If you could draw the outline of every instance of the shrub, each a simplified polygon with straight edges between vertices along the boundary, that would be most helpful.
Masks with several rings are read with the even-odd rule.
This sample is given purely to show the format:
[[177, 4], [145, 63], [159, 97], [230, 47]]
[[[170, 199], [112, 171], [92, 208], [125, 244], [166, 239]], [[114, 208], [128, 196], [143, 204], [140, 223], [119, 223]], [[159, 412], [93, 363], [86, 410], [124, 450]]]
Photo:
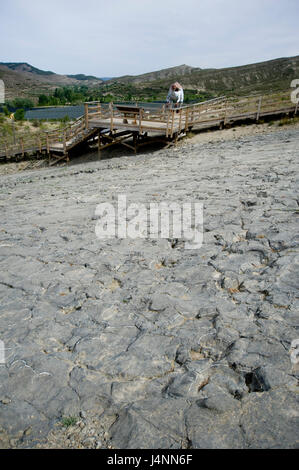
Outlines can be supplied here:
[[34, 106], [34, 102], [33, 104], [32, 100], [25, 98], [16, 98], [12, 103], [15, 108], [24, 108], [26, 109], [31, 108]]
[[47, 95], [43, 94], [39, 96], [38, 103], [39, 106], [44, 106], [48, 105], [48, 103], [49, 99]]
[[20, 108], [18, 109], [17, 109], [14, 115], [14, 119], [17, 121], [24, 121], [25, 117], [25, 113], [24, 109]]
[[68, 115], [65, 115], [61, 120], [62, 123], [66, 123], [70, 121], [70, 119]]

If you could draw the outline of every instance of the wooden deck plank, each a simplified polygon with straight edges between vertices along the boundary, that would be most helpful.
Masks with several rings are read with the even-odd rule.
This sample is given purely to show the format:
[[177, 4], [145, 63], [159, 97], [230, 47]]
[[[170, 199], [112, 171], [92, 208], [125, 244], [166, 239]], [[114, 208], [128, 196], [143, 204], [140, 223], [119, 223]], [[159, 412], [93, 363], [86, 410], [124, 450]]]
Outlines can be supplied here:
[[[154, 121], [142, 120], [141, 123], [141, 127], [142, 131], [147, 131], [149, 130], [154, 131], [165, 132], [167, 127], [167, 123], [158, 122]], [[113, 118], [113, 129], [127, 129], [133, 131], [139, 131], [139, 121], [135, 124], [128, 119], [128, 123], [124, 123], [122, 118]], [[96, 127], [101, 128], [108, 127], [110, 123], [110, 119], [90, 119], [88, 124], [92, 127]], [[179, 130], [178, 126], [178, 122], [174, 124], [174, 129], [176, 132]], [[178, 120], [179, 122], [179, 117]]]
[[[45, 151], [62, 154], [68, 159], [68, 151], [95, 136], [109, 134], [113, 131], [112, 139], [116, 142], [116, 133], [119, 137], [132, 132], [134, 140], [134, 148], [136, 149], [136, 138], [145, 134], [159, 136], [164, 139], [171, 139], [175, 141], [187, 128], [200, 129], [207, 129], [227, 123], [228, 124], [249, 119], [256, 120], [266, 117], [277, 117], [281, 115], [296, 114], [298, 106], [292, 105], [286, 93], [278, 99], [276, 95], [252, 96], [240, 98], [227, 98], [223, 97], [169, 111], [162, 109], [158, 112], [137, 107], [119, 107], [116, 111], [111, 102], [108, 109], [102, 109], [99, 103], [85, 103], [84, 115], [61, 130], [41, 134], [36, 136], [34, 141], [26, 136], [20, 137], [16, 143], [3, 143], [0, 150], [0, 158], [11, 158], [29, 153]], [[93, 112], [96, 105], [96, 114]], [[129, 145], [123, 141], [123, 145]]]

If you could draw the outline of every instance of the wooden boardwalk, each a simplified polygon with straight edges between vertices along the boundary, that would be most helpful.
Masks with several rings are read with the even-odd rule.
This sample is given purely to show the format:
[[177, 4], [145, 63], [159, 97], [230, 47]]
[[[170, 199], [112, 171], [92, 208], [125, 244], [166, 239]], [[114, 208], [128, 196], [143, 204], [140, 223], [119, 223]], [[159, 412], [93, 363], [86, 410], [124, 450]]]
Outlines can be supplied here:
[[22, 158], [26, 155], [47, 153], [50, 165], [60, 160], [69, 161], [69, 154], [73, 149], [82, 147], [89, 142], [97, 143], [99, 157], [102, 149], [112, 145], [121, 144], [131, 149], [136, 153], [139, 147], [155, 140], [164, 142], [167, 146], [175, 144], [179, 138], [192, 129], [205, 129], [215, 127], [222, 127], [236, 123], [251, 120], [258, 121], [262, 119], [280, 116], [295, 116], [298, 112], [298, 106], [291, 102], [290, 91], [283, 93], [237, 98], [230, 98], [222, 97], [211, 100], [182, 107], [178, 109], [169, 109], [164, 105], [157, 109], [134, 106], [118, 106], [111, 103], [106, 107], [99, 102], [91, 102], [85, 103], [84, 115], [61, 130], [49, 132], [42, 132], [38, 134], [20, 137], [15, 142], [0, 140], [0, 158], [7, 160], [12, 157]]

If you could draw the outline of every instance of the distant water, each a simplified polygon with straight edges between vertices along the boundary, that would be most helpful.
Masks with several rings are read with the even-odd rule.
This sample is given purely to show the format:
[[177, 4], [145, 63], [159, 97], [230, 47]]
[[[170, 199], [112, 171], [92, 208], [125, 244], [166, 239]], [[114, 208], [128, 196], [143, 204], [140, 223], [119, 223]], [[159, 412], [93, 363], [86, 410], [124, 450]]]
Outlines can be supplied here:
[[84, 105], [79, 105], [75, 106], [55, 107], [38, 108], [34, 108], [26, 111], [25, 115], [25, 119], [61, 119], [67, 116], [71, 119], [75, 119], [79, 117], [84, 114]]
[[[76, 119], [84, 114], [84, 105], [78, 105], [74, 106], [55, 107], [35, 108], [25, 111], [25, 118], [30, 120], [35, 119], [61, 119], [67, 116], [71, 119]], [[142, 106], [146, 108], [157, 108], [162, 106], [164, 102], [160, 102], [142, 103], [138, 102], [137, 105]], [[134, 105], [137, 103], [127, 102], [119, 102], [114, 104], [130, 105]], [[102, 106], [107, 108], [108, 104], [107, 103], [103, 103]]]

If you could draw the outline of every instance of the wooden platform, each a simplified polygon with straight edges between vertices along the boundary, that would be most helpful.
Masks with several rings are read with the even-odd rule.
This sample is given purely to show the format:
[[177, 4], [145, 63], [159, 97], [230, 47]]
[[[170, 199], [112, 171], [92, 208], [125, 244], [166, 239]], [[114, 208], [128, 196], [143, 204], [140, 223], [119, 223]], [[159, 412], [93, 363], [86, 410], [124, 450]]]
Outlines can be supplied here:
[[[141, 132], [139, 133], [145, 132], [149, 132], [161, 134], [165, 134], [167, 127], [167, 122], [150, 122], [146, 120], [142, 120], [138, 123], [134, 123], [134, 121], [129, 119], [125, 124], [122, 118], [114, 118], [112, 126], [114, 128], [111, 130], [125, 129], [130, 131]], [[96, 119], [89, 119], [89, 126], [93, 127], [102, 128], [110, 128], [110, 119], [103, 119], [100, 118]], [[179, 127], [177, 121], [173, 128], [173, 132], [179, 132]]]
[[167, 145], [175, 145], [178, 139], [191, 129], [206, 129], [251, 120], [258, 121], [262, 119], [280, 116], [295, 116], [298, 112], [298, 105], [293, 104], [290, 99], [291, 92], [289, 90], [284, 93], [234, 98], [221, 97], [208, 101], [185, 106], [178, 109], [169, 109], [164, 105], [157, 109], [149, 108], [142, 106], [127, 106], [110, 104], [106, 106], [98, 102], [89, 102], [84, 104], [84, 115], [61, 130], [36, 134], [21, 137], [14, 142], [0, 141], [0, 158], [22, 157], [26, 154], [46, 153], [49, 158], [49, 165], [61, 160], [69, 161], [69, 152], [91, 141], [97, 143], [99, 155], [102, 149], [112, 145], [123, 145], [131, 149], [136, 153], [139, 147], [155, 140], [159, 140]]

